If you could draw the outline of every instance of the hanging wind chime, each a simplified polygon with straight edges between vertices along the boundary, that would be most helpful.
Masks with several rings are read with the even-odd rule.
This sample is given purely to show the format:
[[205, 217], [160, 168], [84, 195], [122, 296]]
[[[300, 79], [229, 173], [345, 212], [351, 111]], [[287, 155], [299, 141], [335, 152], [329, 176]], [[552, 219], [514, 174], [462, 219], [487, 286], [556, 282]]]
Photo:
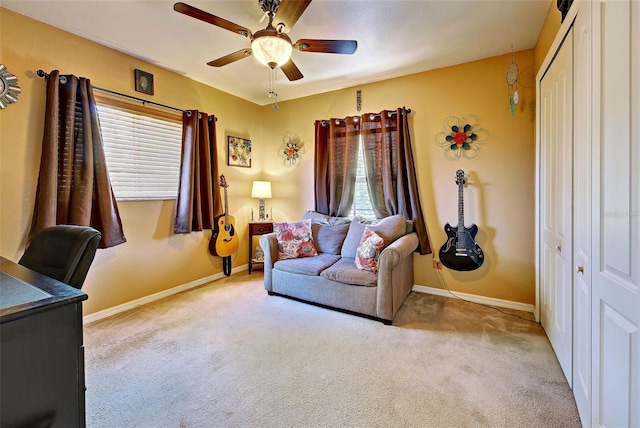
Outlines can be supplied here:
[[512, 118], [515, 114], [515, 110], [517, 105], [519, 101], [518, 84], [518, 76], [519, 70], [517, 65], [514, 60], [514, 46], [512, 43], [511, 50], [511, 63], [508, 68], [506, 75], [506, 81], [508, 85], [509, 103]]

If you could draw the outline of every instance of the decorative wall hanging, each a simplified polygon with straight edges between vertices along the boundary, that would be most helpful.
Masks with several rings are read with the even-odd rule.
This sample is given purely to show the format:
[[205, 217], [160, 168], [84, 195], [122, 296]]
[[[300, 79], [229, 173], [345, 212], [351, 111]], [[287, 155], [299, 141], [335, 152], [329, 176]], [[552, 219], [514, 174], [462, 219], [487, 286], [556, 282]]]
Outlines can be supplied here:
[[134, 70], [135, 82], [135, 91], [143, 93], [150, 95], [154, 95], [154, 91], [153, 74], [137, 69]]
[[444, 149], [444, 154], [447, 159], [454, 160], [463, 157], [470, 159], [476, 158], [479, 154], [479, 145], [485, 142], [489, 139], [489, 133], [478, 125], [480, 121], [477, 115], [470, 114], [460, 118], [453, 116], [446, 118], [443, 124], [443, 132], [438, 133], [435, 139], [438, 146]]
[[18, 85], [17, 77], [9, 72], [4, 65], [0, 64], [0, 109], [6, 108], [9, 104], [16, 103], [17, 101], [18, 94], [21, 93], [21, 89]]
[[359, 113], [361, 110], [362, 102], [362, 98], [361, 96], [362, 94], [360, 89], [359, 88], [356, 92], [356, 109]]
[[251, 140], [232, 136], [228, 136], [227, 139], [228, 143], [227, 160], [227, 165], [232, 166], [244, 167], [251, 168]]
[[303, 141], [301, 143], [299, 136], [284, 136], [282, 144], [278, 150], [279, 155], [283, 160], [283, 164], [288, 167], [294, 166], [302, 159], [302, 155], [306, 152]]
[[519, 70], [517, 65], [514, 60], [514, 46], [512, 43], [511, 50], [511, 63], [508, 68], [506, 75], [506, 81], [508, 85], [509, 103], [512, 118], [515, 114], [515, 109], [517, 105], [519, 100], [518, 83], [518, 78]]

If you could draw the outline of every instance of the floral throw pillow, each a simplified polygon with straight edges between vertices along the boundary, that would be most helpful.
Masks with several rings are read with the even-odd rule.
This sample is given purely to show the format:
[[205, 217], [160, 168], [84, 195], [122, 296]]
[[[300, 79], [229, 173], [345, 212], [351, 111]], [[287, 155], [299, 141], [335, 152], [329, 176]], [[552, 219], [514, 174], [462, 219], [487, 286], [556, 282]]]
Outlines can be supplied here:
[[361, 241], [356, 252], [355, 263], [357, 268], [363, 271], [370, 272], [376, 274], [378, 266], [378, 260], [380, 253], [384, 247], [384, 241], [378, 234], [368, 227], [365, 227]]
[[274, 230], [278, 244], [278, 260], [315, 256], [317, 253], [313, 242], [311, 224], [310, 220], [305, 220], [294, 222], [274, 223]]

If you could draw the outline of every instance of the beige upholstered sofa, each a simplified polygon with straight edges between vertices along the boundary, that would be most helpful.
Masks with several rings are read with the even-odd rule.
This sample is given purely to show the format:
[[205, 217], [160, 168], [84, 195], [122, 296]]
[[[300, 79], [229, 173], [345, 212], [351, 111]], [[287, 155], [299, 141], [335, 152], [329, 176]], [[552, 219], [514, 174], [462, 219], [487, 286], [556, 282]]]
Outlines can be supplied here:
[[[260, 244], [264, 252], [264, 287], [270, 295], [280, 295], [350, 313], [357, 314], [391, 324], [395, 315], [413, 286], [413, 253], [418, 245], [418, 239], [412, 224], [401, 216], [390, 216], [372, 225], [362, 220], [328, 216], [309, 211], [302, 217], [311, 221], [314, 244], [318, 254], [314, 256], [282, 260], [278, 260], [278, 241], [275, 233], [261, 235]], [[358, 268], [355, 263], [356, 252], [361, 242], [365, 227], [369, 227], [385, 241], [377, 262], [377, 273], [366, 272]]]

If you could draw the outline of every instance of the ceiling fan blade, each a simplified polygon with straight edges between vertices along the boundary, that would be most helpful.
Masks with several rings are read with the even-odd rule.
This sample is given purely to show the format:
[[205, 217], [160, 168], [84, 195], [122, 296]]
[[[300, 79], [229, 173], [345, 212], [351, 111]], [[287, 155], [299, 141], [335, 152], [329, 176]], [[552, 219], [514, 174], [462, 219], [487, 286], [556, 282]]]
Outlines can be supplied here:
[[274, 27], [277, 28], [280, 23], [284, 24], [283, 32], [289, 32], [295, 24], [311, 2], [311, 0], [283, 0], [278, 9], [274, 21]]
[[290, 60], [280, 67], [286, 76], [290, 81], [294, 81], [303, 78], [302, 74], [298, 68], [291, 59]]
[[174, 10], [178, 12], [186, 15], [228, 30], [246, 37], [251, 38], [252, 34], [251, 30], [226, 20], [194, 7], [181, 2], [179, 2], [174, 4]]
[[300, 51], [309, 52], [331, 53], [340, 54], [353, 54], [357, 48], [357, 41], [353, 40], [330, 40], [308, 39], [300, 39], [295, 43], [294, 47]]
[[252, 52], [250, 48], [245, 48], [225, 56], [211, 61], [206, 64], [214, 67], [221, 67], [223, 66], [252, 55]]

